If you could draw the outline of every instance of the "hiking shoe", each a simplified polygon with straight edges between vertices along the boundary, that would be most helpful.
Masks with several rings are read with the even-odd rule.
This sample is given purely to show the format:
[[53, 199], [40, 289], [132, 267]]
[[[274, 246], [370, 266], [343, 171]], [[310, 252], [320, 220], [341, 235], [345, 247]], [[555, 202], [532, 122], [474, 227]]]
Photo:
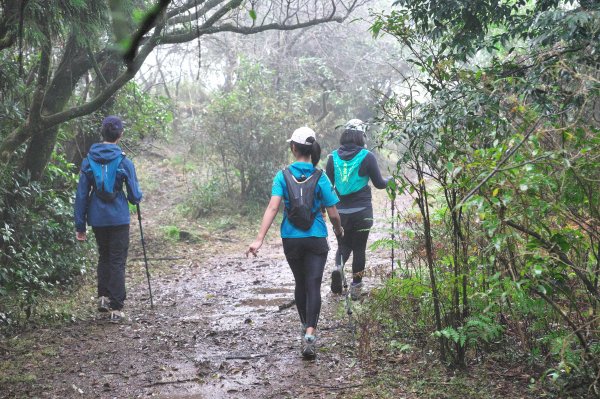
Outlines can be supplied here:
[[303, 338], [302, 343], [302, 356], [306, 359], [314, 359], [316, 356], [316, 336], [306, 334]]
[[359, 300], [362, 292], [363, 282], [357, 283], [352, 282], [350, 289], [350, 295], [351, 299], [355, 301]]
[[110, 310], [110, 305], [109, 307], [110, 302], [109, 298], [104, 296], [102, 296], [98, 298], [98, 305], [97, 310], [100, 312], [109, 312]]
[[336, 265], [336, 269], [332, 272], [331, 277], [331, 291], [336, 294], [341, 294], [343, 289], [342, 286], [342, 267], [338, 265]]
[[117, 310], [112, 310], [110, 313], [109, 317], [109, 321], [114, 323], [118, 323], [124, 320], [125, 318], [125, 314], [123, 311]]

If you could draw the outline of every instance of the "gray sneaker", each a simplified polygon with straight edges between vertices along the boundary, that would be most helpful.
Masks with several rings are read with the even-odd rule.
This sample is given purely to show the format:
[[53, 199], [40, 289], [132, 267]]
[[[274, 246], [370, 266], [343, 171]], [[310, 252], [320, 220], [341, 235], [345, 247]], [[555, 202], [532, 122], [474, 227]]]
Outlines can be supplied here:
[[102, 296], [98, 298], [98, 303], [97, 310], [100, 312], [109, 312], [110, 310], [110, 301], [108, 297]]
[[302, 343], [302, 356], [306, 359], [314, 359], [316, 356], [316, 337], [314, 336], [309, 336], [305, 335], [303, 338]]
[[109, 317], [109, 321], [113, 323], [119, 323], [125, 320], [125, 314], [123, 311], [117, 310], [112, 310], [110, 313]]
[[342, 278], [343, 280], [342, 270], [343, 270], [341, 265], [336, 265], [336, 269], [332, 272], [331, 277], [331, 291], [336, 294], [341, 294], [342, 292]]
[[361, 283], [352, 283], [350, 287], [350, 295], [351, 299], [355, 301], [359, 300], [361, 295], [363, 286], [363, 282], [359, 282]]

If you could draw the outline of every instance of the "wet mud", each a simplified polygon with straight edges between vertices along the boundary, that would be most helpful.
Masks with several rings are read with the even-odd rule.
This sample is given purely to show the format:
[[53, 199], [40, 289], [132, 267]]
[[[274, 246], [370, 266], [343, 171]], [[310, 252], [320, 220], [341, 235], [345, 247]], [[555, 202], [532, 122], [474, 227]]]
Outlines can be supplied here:
[[[143, 208], [145, 233], [153, 278], [154, 310], [150, 308], [138, 227], [132, 222], [130, 255], [127, 270], [128, 297], [126, 305], [127, 322], [112, 324], [101, 314], [58, 327], [29, 330], [12, 338], [22, 343], [20, 348], [11, 348], [11, 338], [0, 343], [0, 382], [0, 398], [28, 397], [51, 398], [135, 398], [150, 397], [173, 398], [351, 398], [353, 390], [360, 386], [364, 371], [356, 355], [355, 335], [344, 309], [344, 297], [330, 293], [329, 285], [336, 245], [332, 234], [329, 239], [331, 248], [322, 286], [322, 308], [318, 331], [319, 353], [314, 361], [303, 360], [300, 354], [301, 339], [299, 318], [293, 302], [293, 276], [285, 260], [281, 243], [274, 225], [258, 258], [245, 258], [246, 243], [234, 229], [202, 244], [167, 241], [161, 227], [172, 222], [173, 210], [185, 189], [185, 176], [176, 176], [160, 162], [143, 166], [142, 171], [157, 180], [170, 177], [173, 190], [168, 193], [158, 190], [150, 193]], [[390, 267], [389, 251], [369, 255], [367, 289], [380, 283]], [[383, 199], [381, 219], [371, 233], [370, 243], [387, 234], [381, 224], [389, 212]], [[95, 310], [95, 299], [79, 304]]]
[[90, 397], [107, 398], [140, 397], [190, 398], [338, 398], [350, 394], [361, 378], [361, 372], [354, 354], [354, 337], [343, 311], [343, 297], [329, 293], [329, 273], [333, 264], [332, 250], [322, 288], [323, 306], [318, 333], [320, 351], [315, 361], [305, 361], [300, 354], [300, 323], [293, 301], [293, 276], [284, 258], [281, 245], [274, 240], [262, 248], [259, 258], [247, 259], [243, 254], [244, 246], [241, 242], [202, 261], [195, 259], [195, 255], [172, 262], [161, 276], [153, 279], [155, 309], [150, 309], [145, 282], [139, 278], [143, 265], [141, 261], [130, 262], [128, 281], [138, 279], [137, 283], [130, 289], [127, 310], [128, 320], [120, 324], [109, 323], [102, 315], [61, 328], [36, 330], [24, 334], [33, 342], [52, 348], [52, 355], [26, 365], [24, 371], [36, 377], [31, 381], [4, 385], [0, 397]]

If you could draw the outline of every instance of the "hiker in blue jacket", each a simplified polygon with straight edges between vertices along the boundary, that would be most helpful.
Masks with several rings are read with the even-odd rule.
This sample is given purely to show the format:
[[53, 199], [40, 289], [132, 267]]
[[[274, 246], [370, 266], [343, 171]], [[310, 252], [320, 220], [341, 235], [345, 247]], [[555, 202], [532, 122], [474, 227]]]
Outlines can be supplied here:
[[[124, 316], [122, 311], [126, 297], [125, 280], [125, 266], [128, 252], [130, 215], [128, 201], [132, 204], [140, 203], [142, 197], [133, 163], [125, 155], [117, 144], [123, 134], [123, 124], [120, 118], [113, 116], [107, 116], [102, 123], [101, 133], [104, 141], [91, 146], [87, 156], [82, 162], [75, 202], [75, 214], [76, 238], [81, 241], [86, 240], [86, 224], [92, 226], [97, 244], [99, 256], [97, 271], [98, 285], [98, 312], [110, 312], [110, 321], [120, 321]], [[126, 192], [122, 188], [125, 182]]]
[[[295, 279], [295, 301], [302, 325], [302, 355], [309, 359], [316, 357], [316, 329], [321, 306], [320, 287], [329, 248], [327, 240], [327, 227], [320, 208], [325, 207], [335, 233], [339, 237], [343, 236], [343, 230], [335, 205], [339, 201], [328, 178], [322, 171], [315, 168], [320, 159], [321, 151], [313, 130], [307, 127], [301, 127], [293, 132], [292, 136], [288, 141], [296, 161], [283, 170], [278, 172], [273, 181], [271, 198], [263, 217], [256, 240], [250, 244], [246, 252], [246, 256], [251, 253], [256, 256], [283, 200], [285, 207], [284, 215], [280, 230], [285, 255]], [[297, 217], [296, 211], [299, 207], [306, 210], [303, 217]], [[308, 204], [303, 207], [298, 205], [308, 202], [311, 196], [310, 210]], [[306, 198], [305, 202], [293, 198]], [[310, 180], [316, 176], [318, 180]]]
[[[337, 206], [345, 233], [344, 239], [340, 240], [335, 259], [336, 265], [332, 273], [331, 290], [335, 293], [342, 293], [343, 266], [353, 252], [352, 271], [352, 283], [350, 287], [350, 295], [353, 300], [359, 299], [363, 285], [362, 281], [366, 260], [366, 247], [370, 229], [373, 224], [373, 214], [371, 188], [368, 184], [370, 180], [377, 189], [385, 189], [389, 180], [382, 178], [375, 155], [365, 148], [365, 137], [366, 127], [365, 123], [358, 119], [352, 119], [346, 123], [340, 139], [341, 146], [328, 157], [326, 172], [340, 198], [340, 202]], [[340, 263], [340, 253], [342, 258]]]

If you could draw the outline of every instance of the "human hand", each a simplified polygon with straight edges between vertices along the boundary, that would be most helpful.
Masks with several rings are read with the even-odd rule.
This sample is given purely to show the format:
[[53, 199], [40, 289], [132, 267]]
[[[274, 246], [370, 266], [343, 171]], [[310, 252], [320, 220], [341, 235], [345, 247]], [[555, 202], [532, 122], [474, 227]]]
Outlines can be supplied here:
[[87, 237], [86, 232], [76, 232], [76, 239], [79, 241], [86, 241]]
[[336, 231], [334, 228], [334, 233], [337, 239], [339, 240], [343, 238], [344, 236], [344, 230], [341, 226], [339, 231]]
[[250, 244], [245, 254], [247, 258], [249, 254], [252, 253], [253, 256], [256, 257], [259, 249], [262, 245], [262, 240], [256, 240], [251, 244]]

